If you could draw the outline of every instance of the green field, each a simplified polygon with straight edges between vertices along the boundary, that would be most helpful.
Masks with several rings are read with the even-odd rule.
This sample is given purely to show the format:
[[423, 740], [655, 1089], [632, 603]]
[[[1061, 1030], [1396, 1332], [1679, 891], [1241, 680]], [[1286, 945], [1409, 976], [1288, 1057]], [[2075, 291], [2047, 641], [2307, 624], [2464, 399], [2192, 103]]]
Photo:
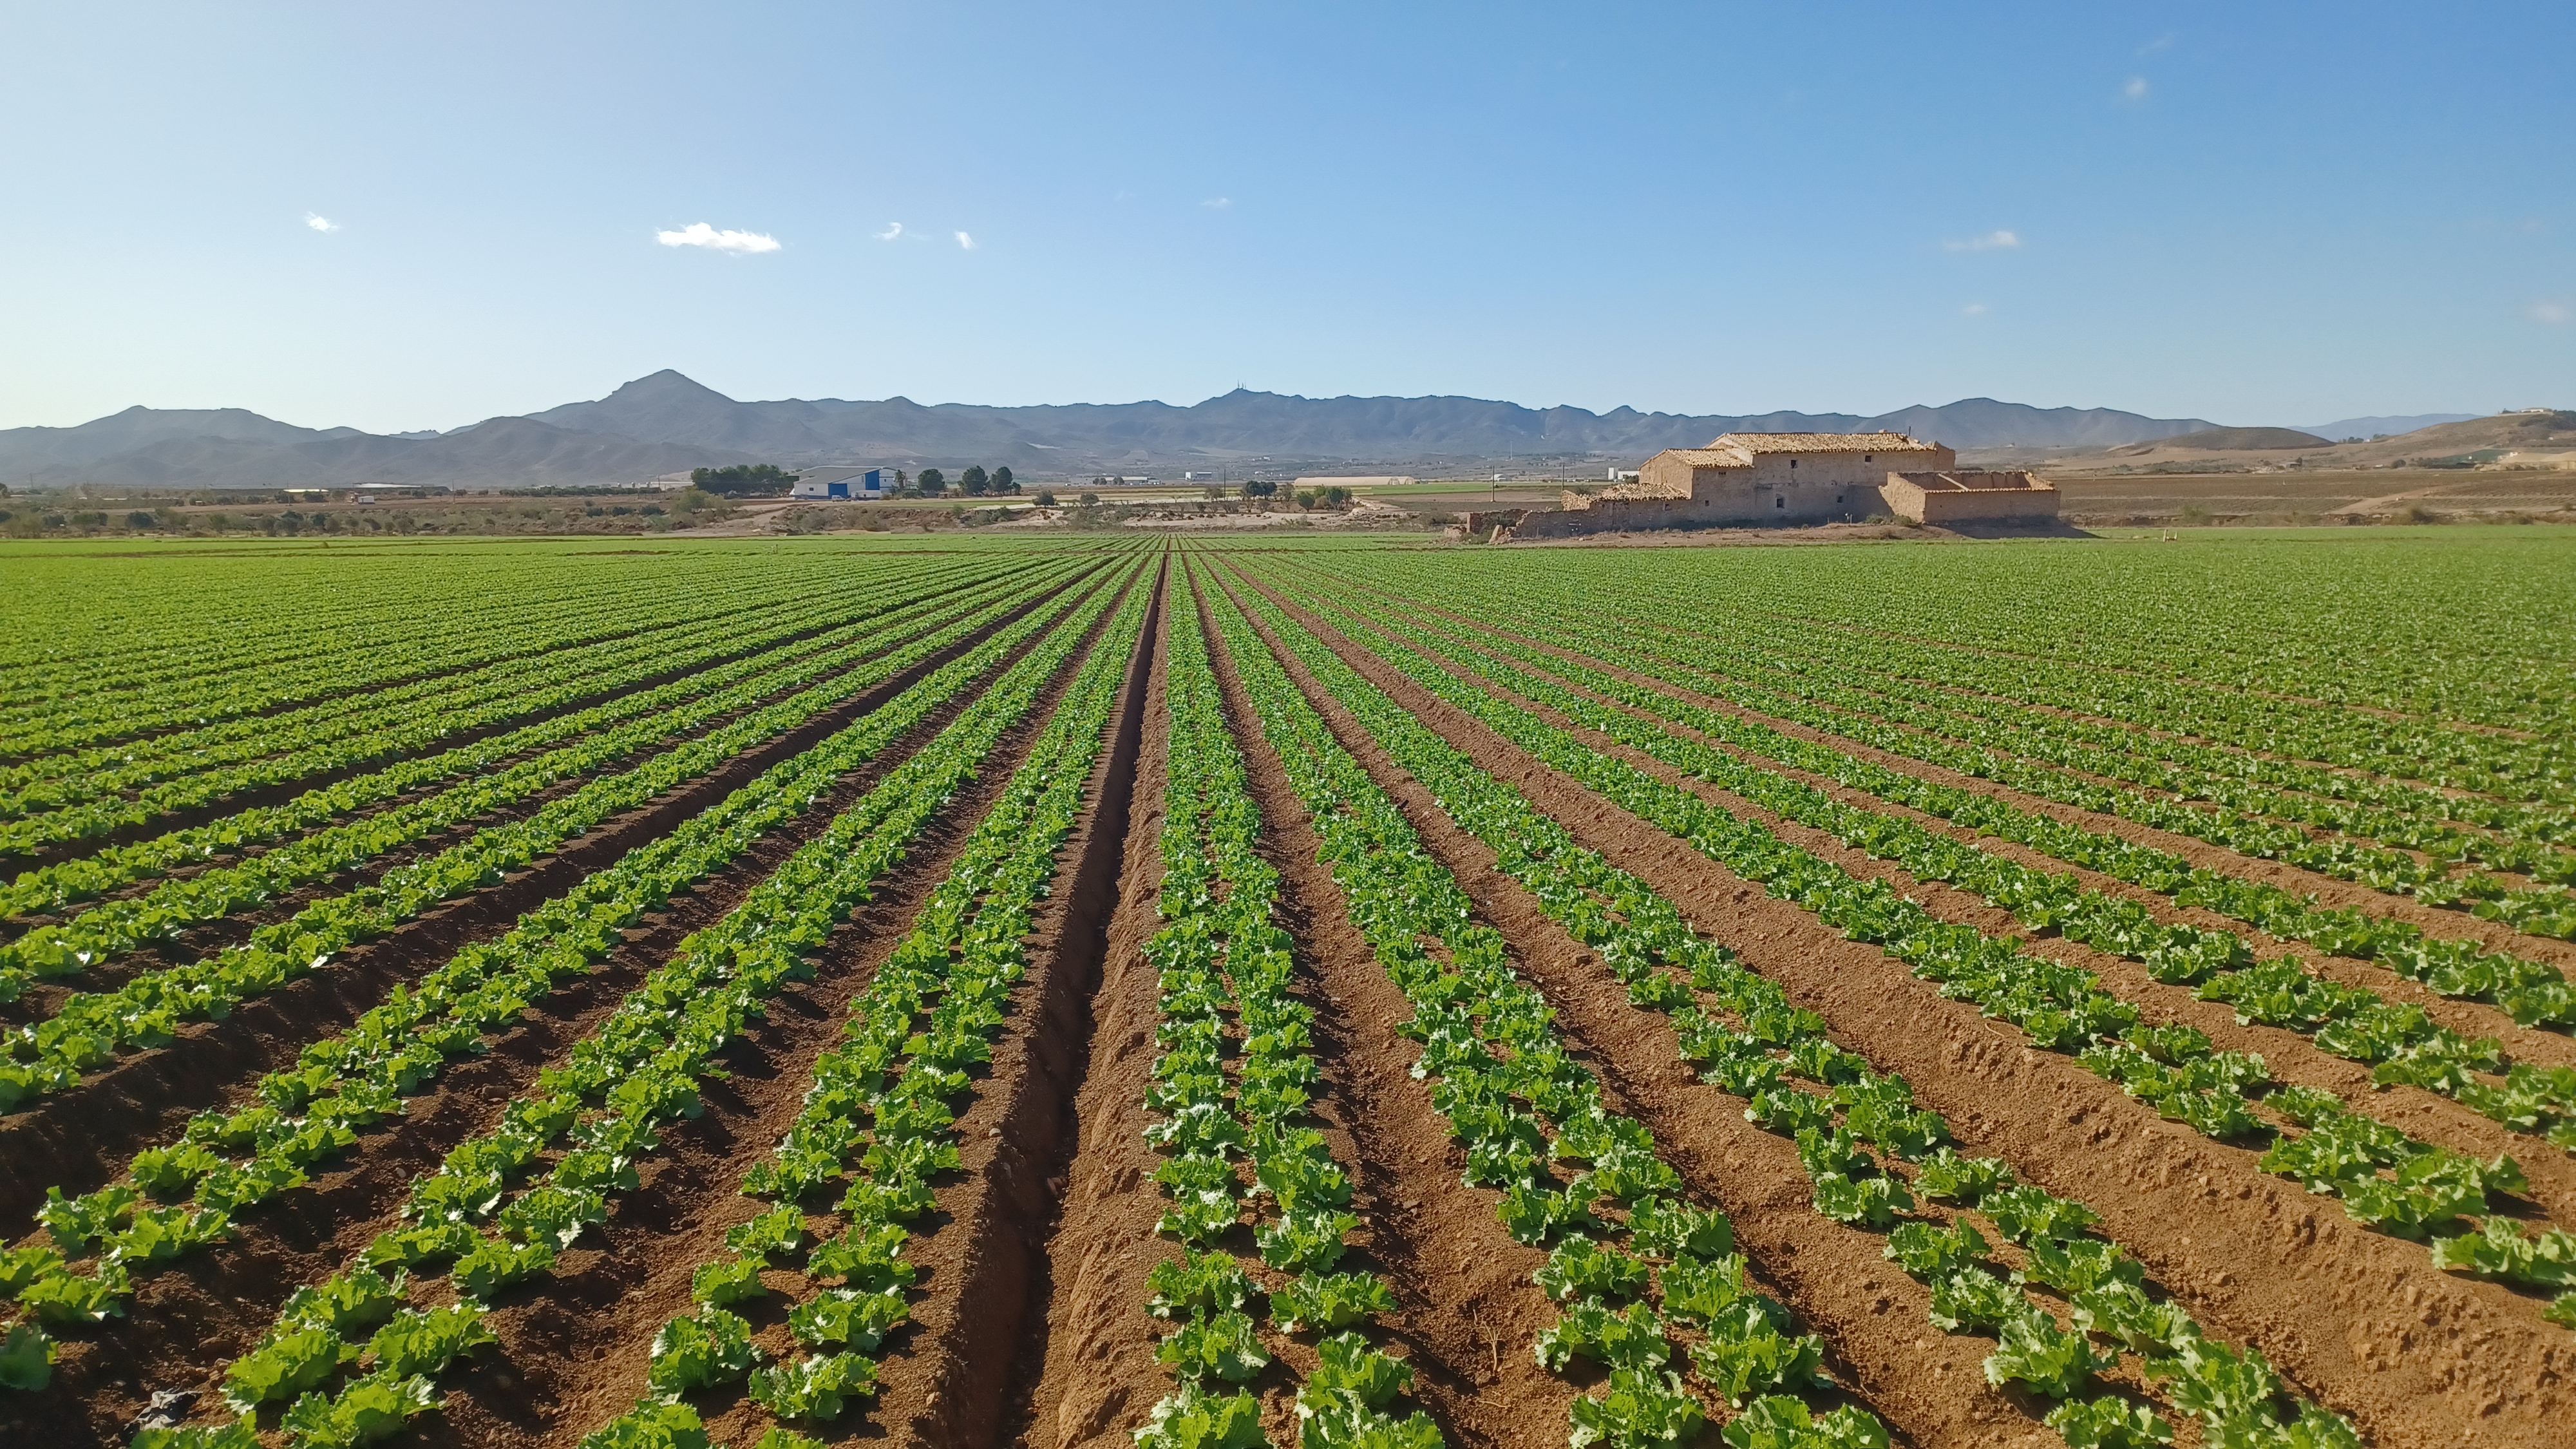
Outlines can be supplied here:
[[0, 542], [0, 1443], [165, 1449], [361, 1443], [772, 1449], [873, 1439], [983, 1446], [1677, 1445], [1818, 1449], [1905, 1443], [2556, 1445], [2576, 1404], [2576, 531], [2391, 527], [2161, 530], [2039, 541], [1493, 549], [1409, 534], [213, 539]]

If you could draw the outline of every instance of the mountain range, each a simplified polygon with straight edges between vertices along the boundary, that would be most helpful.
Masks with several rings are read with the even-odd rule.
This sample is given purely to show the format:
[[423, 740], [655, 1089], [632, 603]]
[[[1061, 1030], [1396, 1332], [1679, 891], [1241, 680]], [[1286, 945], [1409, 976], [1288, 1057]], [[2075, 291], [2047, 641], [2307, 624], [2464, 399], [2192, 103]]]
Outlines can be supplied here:
[[1961, 448], [2109, 448], [2211, 429], [2207, 419], [2158, 419], [2110, 409], [2039, 408], [1981, 398], [1866, 417], [1848, 414], [1691, 415], [1523, 406], [1469, 398], [1309, 398], [1240, 389], [1187, 407], [1155, 402], [1010, 407], [828, 399], [738, 402], [669, 369], [625, 384], [605, 397], [434, 434], [375, 435], [349, 428], [305, 429], [241, 409], [159, 410], [139, 406], [76, 427], [0, 429], [0, 482], [194, 488], [323, 486], [372, 481], [486, 488], [636, 482], [704, 466], [741, 462], [1007, 466], [1031, 479], [1197, 467], [1234, 473], [1460, 469], [1506, 459], [1638, 462], [1663, 448], [1701, 446], [1720, 433], [1901, 431]]

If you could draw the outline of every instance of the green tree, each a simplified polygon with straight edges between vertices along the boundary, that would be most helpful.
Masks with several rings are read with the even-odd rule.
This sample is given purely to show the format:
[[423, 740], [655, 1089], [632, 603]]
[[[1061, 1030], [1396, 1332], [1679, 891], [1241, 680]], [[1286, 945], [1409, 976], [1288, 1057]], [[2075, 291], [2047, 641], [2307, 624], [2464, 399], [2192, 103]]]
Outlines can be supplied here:
[[995, 469], [991, 479], [991, 491], [996, 494], [1015, 495], [1020, 491], [1011, 469], [1006, 465]]
[[1058, 503], [1055, 494], [1051, 491], [1042, 491], [1034, 497], [1036, 505], [1040, 507], [1054, 507]]
[[1248, 480], [1241, 485], [1241, 495], [1247, 499], [1266, 499], [1275, 495], [1279, 486], [1275, 481], [1261, 480]]
[[921, 470], [916, 485], [919, 491], [925, 496], [934, 496], [944, 491], [946, 487], [946, 479], [942, 471], [935, 467]]
[[691, 472], [692, 485], [706, 492], [723, 496], [777, 495], [787, 492], [798, 476], [770, 464], [736, 465], [723, 468], [698, 468]]
[[987, 491], [990, 481], [987, 471], [980, 465], [970, 465], [961, 476], [960, 481], [964, 491], [969, 496], [981, 496]]

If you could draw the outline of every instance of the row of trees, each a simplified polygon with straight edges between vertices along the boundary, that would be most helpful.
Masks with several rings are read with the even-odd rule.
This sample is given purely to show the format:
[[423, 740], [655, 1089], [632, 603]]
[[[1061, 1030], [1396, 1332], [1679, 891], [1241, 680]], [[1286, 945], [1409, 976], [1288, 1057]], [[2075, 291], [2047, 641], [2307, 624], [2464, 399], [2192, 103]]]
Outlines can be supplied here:
[[[969, 497], [1017, 495], [1021, 490], [1009, 466], [1002, 466], [989, 472], [980, 465], [970, 465], [960, 476], [953, 487], [939, 468], [925, 468], [911, 485], [921, 496], [940, 496], [953, 491]], [[899, 488], [905, 485], [905, 475], [898, 470], [896, 477]]]
[[[894, 470], [894, 493], [925, 497], [959, 495], [972, 497], [1017, 495], [1021, 490], [1008, 465], [988, 472], [982, 465], [971, 465], [952, 483], [938, 467], [923, 469], [915, 479], [901, 470]], [[691, 471], [692, 486], [719, 497], [774, 496], [786, 494], [799, 475], [772, 464], [743, 464], [717, 468], [700, 467]]]

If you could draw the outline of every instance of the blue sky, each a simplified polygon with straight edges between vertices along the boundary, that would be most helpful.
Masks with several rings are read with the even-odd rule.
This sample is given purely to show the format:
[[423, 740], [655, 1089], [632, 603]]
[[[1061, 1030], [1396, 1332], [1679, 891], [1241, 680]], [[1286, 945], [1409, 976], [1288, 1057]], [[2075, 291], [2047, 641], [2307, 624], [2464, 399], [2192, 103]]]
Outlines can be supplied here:
[[1194, 401], [1237, 385], [1310, 395], [1451, 393], [1601, 409], [1877, 411], [1974, 395], [2261, 424], [2576, 402], [2576, 7], [2561, 5], [778, 4], [8, 4], [0, 20], [0, 425], [70, 424], [130, 405], [247, 407], [309, 426], [446, 427], [591, 396], [666, 366], [741, 398], [905, 395], [924, 402]]

